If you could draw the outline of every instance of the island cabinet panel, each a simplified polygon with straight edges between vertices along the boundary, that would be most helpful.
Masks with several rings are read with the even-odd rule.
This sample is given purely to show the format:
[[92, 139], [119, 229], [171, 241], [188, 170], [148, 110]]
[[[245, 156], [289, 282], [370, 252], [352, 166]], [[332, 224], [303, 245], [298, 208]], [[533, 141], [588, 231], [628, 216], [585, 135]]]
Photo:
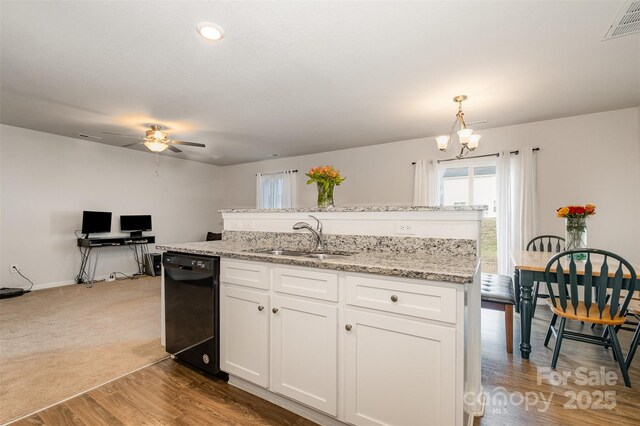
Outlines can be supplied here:
[[220, 368], [224, 371], [266, 388], [269, 382], [269, 318], [270, 312], [269, 295], [263, 292], [235, 287], [221, 283], [220, 296]]
[[271, 390], [333, 416], [337, 415], [338, 339], [338, 310], [335, 304], [296, 299], [284, 296], [274, 295], [272, 299], [271, 340]]
[[334, 272], [328, 272], [313, 270], [306, 268], [273, 267], [273, 276], [274, 290], [280, 293], [284, 293], [308, 297], [316, 299], [338, 302], [338, 274]]
[[234, 284], [267, 290], [270, 286], [269, 271], [269, 266], [268, 264], [245, 261], [239, 261], [226, 259], [221, 263], [220, 270], [220, 282], [225, 283]]
[[388, 316], [346, 309], [345, 314], [345, 356], [345, 398], [346, 420], [355, 425], [454, 425], [456, 420], [456, 331], [454, 327], [423, 322], [416, 320], [393, 318]]
[[452, 288], [434, 286], [421, 283], [395, 280], [391, 278], [368, 276], [361, 274], [346, 274], [346, 304], [357, 306], [445, 322], [456, 324], [456, 290]]

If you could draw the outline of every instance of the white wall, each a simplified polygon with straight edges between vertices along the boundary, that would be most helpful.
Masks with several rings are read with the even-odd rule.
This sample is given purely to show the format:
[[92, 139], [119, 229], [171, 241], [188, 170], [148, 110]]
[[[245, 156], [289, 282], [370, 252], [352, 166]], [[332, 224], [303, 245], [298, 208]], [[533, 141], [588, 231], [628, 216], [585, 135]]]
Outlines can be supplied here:
[[[112, 234], [119, 234], [119, 214], [152, 214], [154, 234], [159, 242], [203, 241], [207, 231], [219, 229], [216, 210], [221, 207], [220, 167], [162, 156], [156, 177], [156, 156], [147, 153], [3, 125], [0, 128], [0, 236], [0, 286], [23, 286], [26, 282], [14, 274], [9, 274], [9, 264], [19, 264], [21, 271], [39, 286], [58, 282], [71, 283], [78, 271], [80, 260], [73, 231], [81, 228], [82, 210], [113, 211]], [[102, 249], [96, 275], [103, 276], [115, 271], [130, 273], [137, 270], [131, 251], [125, 247]]]
[[[640, 152], [639, 107], [477, 131], [484, 136], [476, 155], [492, 153], [507, 149], [514, 150], [524, 146], [539, 146], [538, 159], [539, 232], [563, 235], [563, 221], [555, 217], [556, 208], [563, 205], [593, 203], [598, 207], [597, 215], [589, 219], [589, 246], [607, 248], [640, 264]], [[453, 153], [443, 154], [437, 151], [433, 137], [365, 147], [223, 167], [224, 207], [255, 207], [255, 173], [298, 168], [299, 206], [311, 206], [315, 204], [316, 188], [305, 185], [304, 171], [321, 164], [334, 164], [348, 179], [336, 189], [335, 200], [338, 205], [408, 204], [412, 202], [413, 180], [413, 167], [410, 162], [420, 159], [450, 158]]]
[[[9, 264], [18, 263], [23, 272], [38, 284], [72, 281], [80, 264], [73, 231], [80, 228], [82, 210], [105, 210], [114, 212], [113, 230], [118, 231], [120, 214], [153, 214], [154, 234], [160, 242], [181, 242], [202, 240], [207, 230], [219, 230], [221, 224], [216, 209], [232, 207], [255, 207], [255, 173], [298, 168], [299, 205], [314, 206], [317, 189], [306, 185], [305, 170], [321, 164], [334, 164], [348, 178], [336, 191], [336, 204], [341, 205], [394, 205], [412, 203], [413, 160], [451, 157], [437, 151], [432, 137], [297, 157], [277, 159], [226, 167], [218, 167], [164, 156], [160, 157], [159, 177], [155, 175], [155, 156], [146, 153], [2, 125], [0, 129], [0, 286], [16, 286], [25, 284], [16, 274], [9, 274]], [[530, 145], [540, 147], [538, 154], [540, 233], [563, 234], [563, 221], [555, 217], [556, 207], [572, 203], [595, 203], [598, 207], [597, 215], [589, 219], [589, 245], [616, 251], [640, 265], [640, 125], [640, 107], [478, 131], [483, 135], [478, 155]], [[103, 249], [97, 275], [105, 275], [114, 271], [133, 272], [136, 267], [128, 248]]]

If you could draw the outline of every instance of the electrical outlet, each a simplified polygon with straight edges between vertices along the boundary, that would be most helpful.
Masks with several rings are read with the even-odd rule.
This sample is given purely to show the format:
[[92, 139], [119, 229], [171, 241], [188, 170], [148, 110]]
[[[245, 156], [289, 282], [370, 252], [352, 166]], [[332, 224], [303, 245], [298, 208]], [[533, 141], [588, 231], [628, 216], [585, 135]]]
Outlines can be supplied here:
[[228, 229], [231, 230], [241, 230], [243, 229], [242, 225], [242, 221], [238, 220], [228, 220], [226, 223]]
[[106, 278], [106, 281], [109, 282], [114, 281], [116, 279], [116, 275], [117, 274], [114, 273], [110, 274], [108, 278]]
[[396, 222], [396, 234], [410, 235], [414, 234], [413, 227], [411, 223], [407, 222]]
[[12, 274], [16, 274], [18, 269], [19, 269], [19, 265], [17, 264], [10, 264], [10, 273]]

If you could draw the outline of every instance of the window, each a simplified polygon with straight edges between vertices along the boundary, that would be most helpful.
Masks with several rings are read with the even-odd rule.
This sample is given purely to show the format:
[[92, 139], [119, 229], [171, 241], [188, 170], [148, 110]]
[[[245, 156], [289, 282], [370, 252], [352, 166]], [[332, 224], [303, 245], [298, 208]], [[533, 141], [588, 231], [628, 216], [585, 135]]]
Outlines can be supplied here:
[[296, 175], [297, 171], [289, 171], [270, 173], [261, 173], [257, 174], [256, 201], [257, 208], [266, 209], [288, 208], [295, 207], [296, 191]]
[[451, 205], [455, 206], [468, 205], [488, 205], [481, 227], [481, 242], [482, 272], [497, 273], [497, 237], [496, 232], [497, 196], [496, 161], [492, 158], [463, 160], [449, 163], [440, 163], [438, 167], [438, 181], [440, 205]]

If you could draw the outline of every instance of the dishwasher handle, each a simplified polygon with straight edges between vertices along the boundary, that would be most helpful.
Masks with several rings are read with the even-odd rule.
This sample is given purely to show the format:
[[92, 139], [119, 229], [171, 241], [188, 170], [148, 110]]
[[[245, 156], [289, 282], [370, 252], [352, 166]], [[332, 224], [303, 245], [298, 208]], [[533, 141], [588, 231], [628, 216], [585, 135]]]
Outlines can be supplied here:
[[189, 271], [193, 271], [193, 266], [183, 265], [171, 263], [164, 263], [164, 267], [168, 269], [173, 269]]

